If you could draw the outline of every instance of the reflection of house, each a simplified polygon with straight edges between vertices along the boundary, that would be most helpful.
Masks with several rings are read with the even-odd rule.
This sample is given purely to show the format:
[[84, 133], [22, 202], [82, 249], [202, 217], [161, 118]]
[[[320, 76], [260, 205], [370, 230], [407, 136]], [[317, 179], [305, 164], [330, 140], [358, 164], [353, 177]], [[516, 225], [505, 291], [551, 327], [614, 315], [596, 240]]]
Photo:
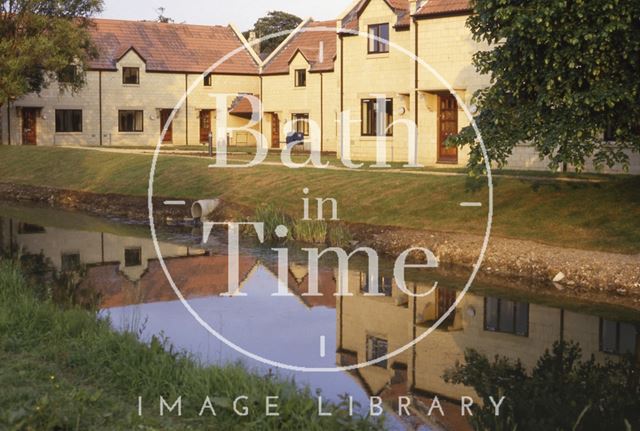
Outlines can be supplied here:
[[[10, 244], [32, 254], [41, 253], [50, 260], [54, 268], [59, 271], [74, 270], [81, 266], [86, 267], [86, 273], [80, 288], [97, 293], [101, 299], [101, 307], [106, 308], [142, 303], [172, 301], [177, 299], [158, 261], [153, 243], [150, 239], [96, 232], [47, 227], [0, 218], [0, 244], [8, 248]], [[210, 256], [202, 249], [160, 242], [159, 245], [167, 268], [174, 282], [186, 299], [224, 294], [228, 291], [228, 261], [225, 255]], [[336, 283], [333, 269], [324, 267], [319, 268], [319, 290], [322, 296], [304, 296], [308, 291], [308, 275], [306, 266], [291, 263], [288, 273], [288, 285], [291, 292], [297, 296], [306, 307], [322, 307], [335, 308]], [[256, 257], [249, 255], [240, 255], [239, 279], [242, 283], [248, 279], [260, 263]], [[263, 265], [277, 277], [277, 264], [266, 261]]]
[[[148, 238], [127, 237], [107, 233], [65, 229], [54, 227], [43, 227], [38, 225], [20, 222], [12, 219], [0, 219], [3, 228], [5, 245], [14, 244], [31, 254], [43, 253], [57, 270], [69, 270], [79, 265], [116, 264], [119, 270], [133, 281], [138, 280], [147, 269], [150, 261], [156, 258], [155, 248], [152, 240]], [[204, 253], [201, 249], [166, 243], [158, 243], [164, 257], [198, 255]]]
[[[472, 394], [468, 388], [445, 383], [442, 377], [445, 371], [464, 359], [465, 349], [474, 349], [490, 357], [497, 355], [518, 359], [528, 368], [532, 368], [540, 356], [558, 340], [579, 342], [586, 358], [593, 354], [599, 360], [626, 352], [636, 353], [640, 345], [638, 328], [633, 324], [612, 321], [595, 316], [545, 306], [514, 301], [504, 298], [495, 298], [468, 294], [440, 326], [415, 346], [386, 362], [360, 370], [359, 374], [373, 394], [383, 394], [397, 386], [399, 378], [404, 380], [405, 390], [420, 395], [436, 395], [459, 400], [461, 396]], [[364, 362], [384, 356], [420, 337], [437, 321], [444, 317], [456, 300], [456, 291], [440, 288], [425, 298], [398, 298], [396, 286], [386, 297], [364, 297], [365, 288], [352, 297], [339, 298], [337, 307], [339, 323], [338, 358], [342, 365]], [[423, 283], [410, 283], [409, 288], [419, 294], [429, 291], [434, 286]], [[366, 277], [353, 271], [349, 277], [351, 283], [362, 286]]]

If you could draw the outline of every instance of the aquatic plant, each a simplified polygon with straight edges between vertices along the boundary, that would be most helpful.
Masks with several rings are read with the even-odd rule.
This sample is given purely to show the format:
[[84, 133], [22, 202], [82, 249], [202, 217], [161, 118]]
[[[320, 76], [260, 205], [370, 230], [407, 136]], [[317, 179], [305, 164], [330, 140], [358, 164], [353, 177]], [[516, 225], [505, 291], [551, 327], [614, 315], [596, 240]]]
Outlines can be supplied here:
[[321, 220], [296, 220], [293, 225], [293, 238], [297, 241], [312, 244], [324, 244], [327, 237], [328, 226], [326, 222]]
[[340, 247], [344, 248], [348, 247], [353, 239], [351, 233], [347, 227], [341, 224], [335, 224], [330, 226], [327, 236], [327, 242], [329, 246], [336, 247]]

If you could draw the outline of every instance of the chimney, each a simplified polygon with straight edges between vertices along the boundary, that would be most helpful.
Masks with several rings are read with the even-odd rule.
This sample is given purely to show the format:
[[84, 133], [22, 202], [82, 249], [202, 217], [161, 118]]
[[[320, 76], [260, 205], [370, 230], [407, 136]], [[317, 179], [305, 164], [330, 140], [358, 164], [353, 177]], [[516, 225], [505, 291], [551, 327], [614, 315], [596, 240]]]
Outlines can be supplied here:
[[255, 31], [250, 31], [248, 41], [250, 45], [258, 55], [259, 57], [261, 53], [260, 41], [256, 43], [254, 42], [258, 39]]

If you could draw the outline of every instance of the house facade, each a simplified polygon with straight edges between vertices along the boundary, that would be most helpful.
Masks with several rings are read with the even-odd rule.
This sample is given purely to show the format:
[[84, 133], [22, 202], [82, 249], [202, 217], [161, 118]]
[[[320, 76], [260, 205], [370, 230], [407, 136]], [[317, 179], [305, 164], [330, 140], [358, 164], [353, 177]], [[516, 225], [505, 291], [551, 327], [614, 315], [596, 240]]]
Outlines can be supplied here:
[[[192, 146], [207, 142], [209, 133], [215, 134], [218, 107], [211, 94], [229, 94], [227, 124], [235, 129], [226, 138], [231, 145], [255, 145], [258, 130], [265, 138], [260, 144], [271, 149], [284, 149], [289, 132], [302, 132], [306, 151], [315, 147], [351, 160], [414, 163], [435, 167], [466, 166], [469, 150], [446, 147], [447, 138], [469, 125], [469, 118], [473, 94], [490, 83], [489, 77], [478, 74], [472, 64], [472, 54], [488, 47], [473, 40], [465, 21], [472, 12], [468, 0], [356, 0], [335, 20], [317, 22], [307, 19], [263, 62], [234, 26], [199, 26], [145, 22], [97, 20], [93, 33], [101, 56], [89, 65], [86, 86], [77, 94], [60, 93], [55, 83], [40, 95], [30, 95], [3, 107], [0, 139], [3, 144], [137, 146], [155, 146], [174, 106], [180, 106], [163, 143]], [[546, 170], [549, 162], [540, 159], [532, 146], [522, 145], [515, 148], [507, 166], [513, 169]], [[640, 174], [640, 154], [630, 154], [630, 173]], [[245, 95], [256, 96], [261, 102], [261, 112], [255, 112]], [[214, 64], [211, 75], [202, 75]], [[604, 172], [623, 172], [619, 167]]]

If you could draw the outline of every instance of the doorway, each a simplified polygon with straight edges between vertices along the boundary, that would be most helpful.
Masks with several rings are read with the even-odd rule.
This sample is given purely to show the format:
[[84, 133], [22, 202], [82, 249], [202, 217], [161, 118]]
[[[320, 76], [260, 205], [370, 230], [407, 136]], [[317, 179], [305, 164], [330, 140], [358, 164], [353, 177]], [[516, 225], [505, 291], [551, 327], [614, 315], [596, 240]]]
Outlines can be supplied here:
[[211, 116], [212, 110], [200, 110], [200, 143], [208, 143], [209, 135], [212, 131], [212, 123]]
[[438, 163], [458, 164], [458, 147], [447, 147], [445, 144], [447, 139], [451, 136], [458, 134], [458, 105], [455, 96], [449, 94], [438, 96]]
[[[162, 109], [160, 113], [160, 132], [161, 134], [169, 120], [172, 110], [168, 109]], [[168, 127], [167, 131], [163, 138], [163, 143], [171, 143], [173, 139], [172, 140], [172, 136], [173, 122], [171, 122]]]
[[280, 128], [279, 117], [277, 113], [271, 113], [271, 124], [272, 128], [271, 133], [271, 148], [276, 149], [280, 149]]
[[37, 145], [37, 108], [22, 108], [22, 145]]

